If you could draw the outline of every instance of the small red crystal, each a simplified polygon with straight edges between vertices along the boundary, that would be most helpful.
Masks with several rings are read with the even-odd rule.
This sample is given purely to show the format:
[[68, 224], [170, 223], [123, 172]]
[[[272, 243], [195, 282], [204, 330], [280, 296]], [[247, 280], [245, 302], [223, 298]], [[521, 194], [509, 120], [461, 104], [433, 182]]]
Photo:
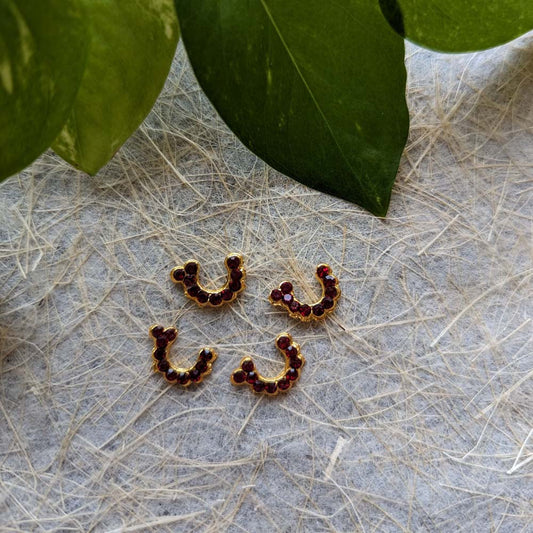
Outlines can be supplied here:
[[301, 306], [300, 304], [299, 312], [302, 317], [308, 317], [311, 313], [311, 307], [307, 304], [302, 304]]
[[298, 312], [300, 307], [300, 305], [298, 301], [297, 300], [293, 300], [290, 304], [289, 307], [290, 311], [294, 313]]
[[243, 274], [241, 270], [232, 270], [230, 276], [232, 280], [240, 280], [243, 276]]
[[336, 279], [334, 276], [330, 275], [326, 275], [323, 279], [323, 283], [325, 287], [330, 287], [335, 285], [337, 280]]
[[242, 362], [241, 367], [245, 372], [250, 372], [254, 371], [255, 366], [254, 365], [253, 361], [252, 361], [248, 359]]
[[198, 369], [194, 368], [189, 372], [189, 373], [191, 381], [196, 382], [200, 380], [201, 378], [201, 373]]
[[200, 288], [196, 285], [194, 285], [187, 290], [189, 291], [187, 291], [190, 296], [194, 298], [197, 296], [200, 291]]
[[246, 380], [248, 383], [253, 384], [255, 383], [258, 377], [256, 373], [257, 372], [249, 372], [247, 375]]
[[178, 375], [176, 371], [172, 368], [169, 368], [166, 373], [165, 376], [168, 381], [176, 381], [178, 377]]
[[240, 291], [242, 286], [240, 281], [238, 280], [232, 280], [229, 284], [229, 288], [232, 292], [236, 292]]
[[292, 283], [286, 281], [282, 283], [281, 282], [280, 289], [283, 294], [286, 294], [292, 292], [293, 288], [293, 287]]
[[209, 301], [212, 305], [217, 306], [221, 304], [222, 302], [222, 297], [221, 293], [212, 293], [209, 297]]
[[233, 269], [237, 269], [240, 266], [241, 262], [240, 258], [237, 256], [231, 256], [226, 259], [226, 263], [229, 268], [233, 270]]
[[233, 379], [235, 383], [242, 383], [244, 382], [246, 378], [246, 374], [245, 372], [241, 370], [236, 370], [232, 375]]
[[255, 392], [263, 392], [263, 391], [265, 388], [265, 383], [262, 381], [257, 380], [253, 385], [253, 388]]
[[326, 265], [319, 265], [317, 268], [317, 274], [319, 278], [323, 278], [330, 273], [330, 270], [328, 266]]
[[287, 347], [286, 352], [287, 356], [290, 357], [295, 357], [298, 355], [298, 351], [297, 348], [293, 345], [291, 345]]
[[283, 378], [277, 382], [277, 387], [281, 390], [287, 390], [290, 386], [290, 381], [287, 379]]
[[274, 394], [277, 390], [277, 384], [274, 382], [268, 382], [265, 387], [266, 392], [270, 394]]
[[197, 295], [197, 301], [202, 304], [207, 302], [209, 298], [209, 294], [206, 291], [200, 290]]
[[203, 373], [207, 370], [208, 366], [207, 362], [203, 360], [200, 360], [196, 362], [195, 367], [199, 372]]
[[183, 280], [185, 287], [190, 287], [195, 286], [197, 281], [195, 276], [185, 276]]
[[230, 301], [233, 296], [233, 292], [228, 288], [221, 290], [221, 295], [223, 300], [226, 301]]
[[190, 275], [194, 275], [197, 274], [198, 270], [198, 266], [197, 263], [193, 262], [190, 262], [186, 264], [184, 268], [186, 273]]
[[331, 287], [327, 287], [325, 290], [325, 296], [326, 296], [333, 299], [334, 298], [337, 296], [337, 291], [336, 287], [332, 286]]
[[162, 335], [164, 331], [164, 330], [163, 326], [157, 325], [150, 330], [151, 335], [155, 338], [156, 338]]
[[301, 359], [297, 357], [294, 357], [290, 359], [290, 366], [295, 369], [297, 369], [301, 367], [302, 365], [302, 361]]
[[206, 348], [203, 348], [199, 354], [199, 358], [204, 361], [211, 361], [213, 357], [213, 355], [212, 351]]
[[170, 342], [175, 340], [177, 336], [177, 332], [175, 328], [170, 328], [165, 331], [165, 334], [164, 334], [168, 341]]
[[282, 300], [285, 305], [289, 305], [293, 302], [294, 298], [292, 294], [288, 293], [283, 295], [283, 299]]
[[183, 281], [183, 280], [185, 276], [185, 270], [181, 268], [178, 268], [173, 271], [173, 279], [179, 282]]
[[167, 346], [168, 342], [168, 341], [165, 335], [160, 335], [162, 336], [157, 337], [156, 342], [157, 347], [161, 348], [165, 348]]
[[190, 377], [190, 376], [189, 372], [181, 372], [177, 375], [177, 379], [180, 384], [185, 385], [188, 383], [189, 383]]
[[285, 377], [291, 381], [292, 381], [296, 380], [298, 377], [298, 371], [294, 368], [290, 368], [287, 372]]
[[270, 296], [272, 300], [272, 301], [276, 302], [281, 300], [283, 296], [283, 294], [279, 289], [275, 289], [271, 291]]
[[280, 349], [285, 350], [291, 343], [291, 339], [287, 336], [282, 336], [278, 338], [277, 344]]
[[312, 309], [314, 315], [320, 317], [318, 316], [322, 316], [324, 313], [324, 307], [321, 305], [323, 304], [317, 303], [319, 304], [315, 304]]
[[158, 362], [157, 367], [159, 371], [164, 372], [166, 373], [170, 366], [169, 362], [165, 359]]
[[324, 308], [325, 309], [330, 309], [334, 306], [334, 302], [331, 298], [327, 297], [324, 297], [322, 300], [322, 305]]
[[158, 348], [153, 352], [153, 356], [156, 360], [160, 361], [166, 358], [166, 352], [165, 348]]

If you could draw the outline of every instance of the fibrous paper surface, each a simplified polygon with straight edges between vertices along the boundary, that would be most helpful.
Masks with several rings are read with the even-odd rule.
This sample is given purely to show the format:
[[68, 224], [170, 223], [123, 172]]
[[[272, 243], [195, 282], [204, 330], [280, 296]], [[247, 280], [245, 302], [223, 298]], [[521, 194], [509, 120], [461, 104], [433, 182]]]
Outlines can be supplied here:
[[[310, 189], [266, 167], [240, 144], [219, 118], [199, 88], [180, 46], [167, 85], [145, 123], [101, 172], [92, 178], [74, 170], [50, 152], [0, 187], [1, 216], [0, 528], [2, 531], [365, 531], [527, 531], [532, 521], [533, 416], [531, 292], [531, 241], [533, 41], [528, 37], [483, 53], [448, 56], [408, 47], [408, 100], [412, 123], [387, 219], [380, 220], [358, 207]], [[170, 269], [192, 257], [201, 261], [203, 282], [214, 289], [225, 281], [224, 257], [231, 251], [244, 254], [248, 276], [246, 290], [235, 303], [220, 310], [200, 309], [169, 280]], [[275, 375], [284, 366], [273, 340], [282, 331], [290, 332], [307, 361], [300, 380], [289, 393], [269, 399], [231, 385], [228, 378], [243, 356], [251, 355], [264, 375]], [[312, 301], [320, 295], [313, 269], [322, 261], [330, 264], [344, 291], [334, 314], [322, 323], [301, 324], [268, 303], [268, 292], [284, 279], [292, 280], [298, 299]], [[148, 327], [155, 322], [180, 330], [170, 356], [177, 365], [191, 365], [202, 346], [214, 346], [219, 354], [212, 373], [200, 386], [184, 389], [169, 385], [153, 371]]]

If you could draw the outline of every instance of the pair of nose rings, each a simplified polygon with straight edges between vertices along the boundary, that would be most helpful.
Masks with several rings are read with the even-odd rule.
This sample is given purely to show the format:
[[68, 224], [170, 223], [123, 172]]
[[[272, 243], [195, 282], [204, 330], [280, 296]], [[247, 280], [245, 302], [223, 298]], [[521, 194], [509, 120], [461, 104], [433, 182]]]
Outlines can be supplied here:
[[[285, 360], [285, 368], [275, 377], [268, 378], [259, 373], [251, 357], [243, 357], [238, 368], [231, 373], [230, 382], [235, 385], [248, 385], [254, 393], [273, 395], [289, 390], [299, 378], [306, 360], [301, 353], [299, 344], [295, 342], [289, 333], [284, 332], [277, 336], [275, 344]], [[219, 307], [234, 301], [245, 288], [246, 274], [241, 254], [230, 254], [224, 259], [228, 277], [225, 284], [220, 290], [209, 291], [199, 283], [200, 264], [195, 260], [189, 260], [185, 265], [176, 267], [171, 270], [170, 277], [174, 283], [183, 285], [185, 295], [202, 307]], [[171, 364], [168, 357], [171, 346], [178, 337], [177, 329], [173, 327], [166, 328], [158, 324], [151, 326], [149, 333], [154, 343], [152, 354], [154, 370], [164, 375], [167, 382], [184, 386], [200, 383], [210, 373], [217, 354], [213, 348], [204, 347], [199, 352], [195, 364], [188, 368], [177, 367]], [[270, 303], [286, 310], [290, 317], [305, 322], [322, 320], [334, 310], [341, 293], [338, 280], [332, 273], [329, 264], [319, 264], [316, 269], [315, 275], [322, 287], [322, 297], [313, 304], [302, 303], [294, 297], [293, 284], [289, 281], [284, 281], [271, 291], [269, 297]]]

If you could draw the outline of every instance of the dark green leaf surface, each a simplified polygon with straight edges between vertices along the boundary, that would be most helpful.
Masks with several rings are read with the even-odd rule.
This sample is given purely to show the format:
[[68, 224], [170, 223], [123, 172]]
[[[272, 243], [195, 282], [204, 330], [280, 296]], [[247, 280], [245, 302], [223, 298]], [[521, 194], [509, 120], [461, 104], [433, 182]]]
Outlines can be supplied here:
[[378, 215], [386, 215], [392, 186], [408, 131], [408, 115], [405, 99], [404, 41], [392, 31], [382, 16], [377, 2], [365, 0], [207, 0], [176, 0], [183, 40], [198, 80], [222, 117], [243, 143], [273, 167], [307, 185], [357, 203]]
[[59, 132], [68, 115], [78, 89], [84, 69], [87, 46], [87, 36], [84, 18], [79, 8], [78, 2], [61, 0], [0, 0], [0, 180], [15, 173], [29, 164], [51, 144]]
[[74, 107], [67, 123], [53, 145], [53, 149], [63, 158], [75, 166], [91, 174], [96, 173], [115, 153], [139, 125], [151, 109], [168, 74], [179, 36], [176, 14], [172, 0], [84, 0], [88, 17], [91, 42], [86, 69]]
[[465, 52], [485, 49], [505, 43], [533, 29], [533, 0], [379, 0], [383, 12], [393, 28], [401, 35], [418, 44], [433, 49], [448, 52]]

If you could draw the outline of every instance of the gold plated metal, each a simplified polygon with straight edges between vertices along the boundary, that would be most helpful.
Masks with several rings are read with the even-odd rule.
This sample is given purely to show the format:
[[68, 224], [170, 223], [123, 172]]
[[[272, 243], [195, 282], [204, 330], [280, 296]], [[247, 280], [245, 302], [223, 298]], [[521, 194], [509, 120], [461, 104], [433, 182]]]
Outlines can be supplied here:
[[210, 348], [204, 348], [200, 350], [195, 364], [188, 368], [175, 367], [168, 361], [168, 354], [171, 346], [177, 338], [177, 330], [173, 327], [165, 328], [157, 324], [150, 327], [149, 334], [154, 341], [154, 347], [152, 351], [153, 365], [154, 371], [164, 374], [165, 379], [170, 383], [188, 386], [192, 383], [200, 383], [204, 377], [211, 373], [212, 369], [212, 364], [217, 358], [216, 352]]
[[305, 363], [305, 358], [301, 355], [299, 344], [294, 342], [291, 335], [287, 333], [281, 333], [276, 339], [276, 346], [283, 355], [285, 359], [285, 369], [273, 378], [267, 378], [263, 376], [256, 370], [255, 365], [251, 357], [246, 357], [241, 360], [240, 367], [234, 370], [230, 378], [232, 384], [237, 385], [247, 385], [256, 393], [274, 396], [281, 392], [285, 392], [291, 388], [300, 377], [301, 370]]
[[185, 265], [176, 267], [171, 270], [170, 277], [173, 282], [183, 284], [184, 292], [186, 296], [194, 301], [201, 306], [219, 307], [223, 304], [233, 302], [244, 289], [245, 285], [246, 272], [243, 266], [243, 257], [239, 254], [229, 254], [225, 259], [225, 265], [228, 272], [226, 284], [219, 290], [215, 291], [210, 291], [203, 287], [199, 282], [200, 263], [195, 260], [189, 260]]
[[331, 267], [326, 264], [319, 264], [316, 269], [315, 275], [322, 287], [322, 295], [319, 301], [312, 304], [307, 304], [299, 302], [294, 296], [293, 286], [291, 282], [285, 281], [279, 284], [279, 288], [272, 290], [269, 296], [270, 302], [274, 305], [285, 308], [291, 317], [305, 322], [323, 319], [334, 310], [341, 293], [338, 280], [331, 272]]

